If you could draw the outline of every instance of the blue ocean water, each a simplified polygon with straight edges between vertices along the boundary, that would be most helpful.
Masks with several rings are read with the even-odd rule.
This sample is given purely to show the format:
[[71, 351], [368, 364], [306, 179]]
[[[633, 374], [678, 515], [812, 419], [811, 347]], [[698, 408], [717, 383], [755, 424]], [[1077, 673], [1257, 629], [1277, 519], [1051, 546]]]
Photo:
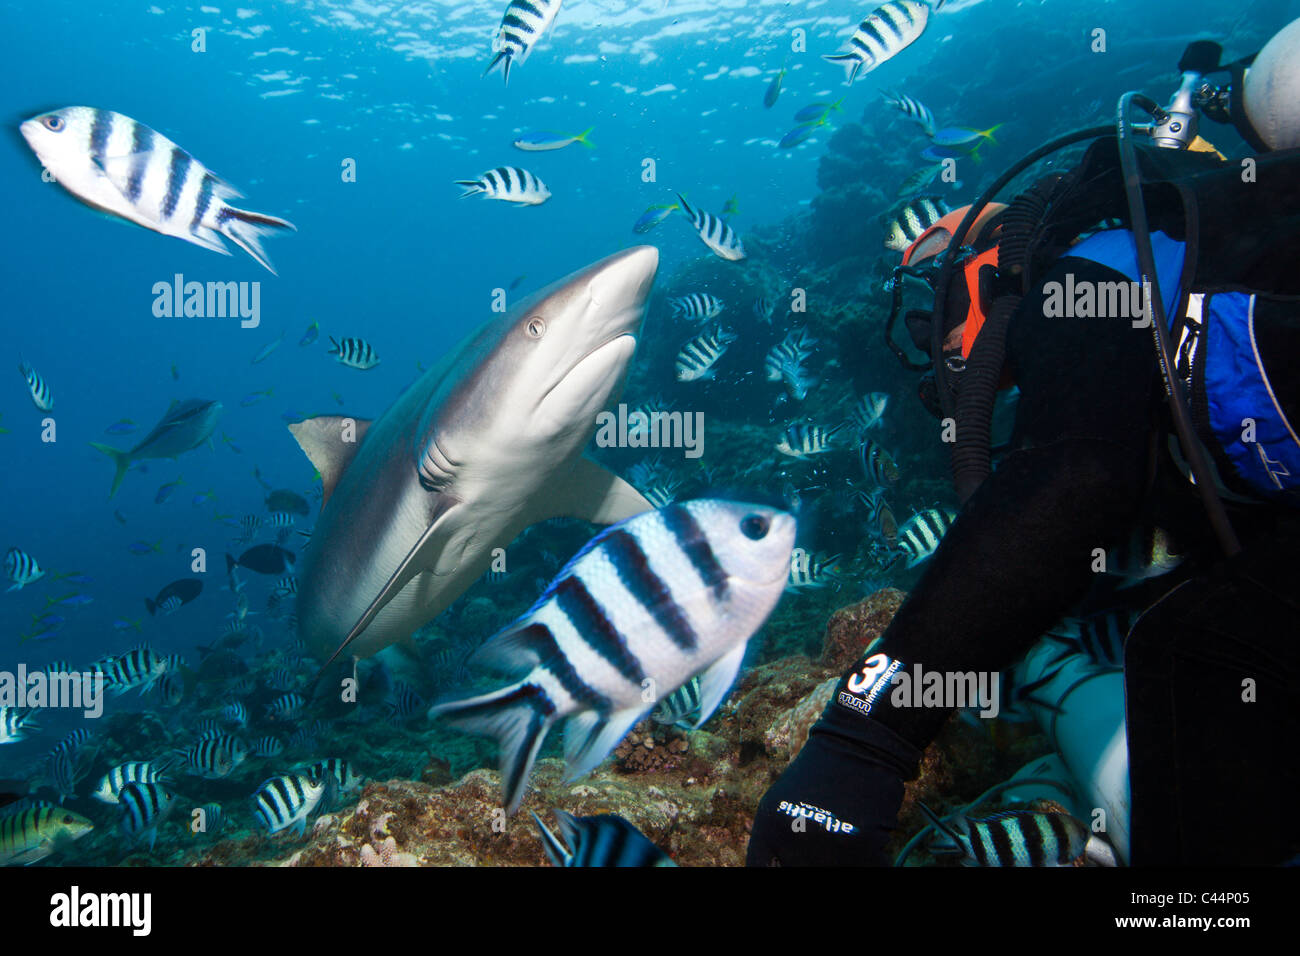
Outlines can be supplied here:
[[[421, 372], [491, 314], [494, 291], [519, 280], [519, 295], [641, 240], [661, 249], [660, 284], [708, 252], [679, 214], [641, 238], [630, 227], [648, 205], [672, 201], [675, 189], [714, 212], [734, 195], [740, 209], [729, 221], [742, 234], [795, 228], [817, 195], [826, 142], [837, 126], [859, 123], [875, 152], [862, 178], [889, 177], [888, 194], [925, 142], [878, 97], [878, 88], [905, 88], [952, 124], [1002, 128], [951, 202], [967, 201], [1004, 165], [1060, 131], [1107, 121], [1118, 93], [1137, 87], [1163, 101], [1176, 84], [1176, 58], [1187, 41], [1206, 34], [1223, 40], [1229, 57], [1249, 52], [1300, 11], [1297, 2], [1257, 0], [1251, 3], [986, 0], [948, 2], [919, 42], [852, 87], [819, 55], [837, 50], [871, 4], [726, 0], [568, 0], [553, 30], [503, 84], [499, 71], [483, 77], [505, 0], [462, 2], [93, 3], [84, 0], [7, 3], [0, 12], [0, 35], [6, 38], [0, 113], [9, 132], [0, 148], [7, 226], [0, 266], [9, 365], [30, 361], [54, 391], [55, 440], [48, 441], [21, 378], [10, 370], [0, 393], [3, 461], [0, 546], [24, 548], [48, 571], [46, 578], [0, 597], [0, 668], [68, 660], [76, 665], [146, 639], [161, 653], [185, 653], [219, 635], [231, 602], [218, 580], [235, 531], [220, 518], [264, 513], [266, 486], [308, 492], [314, 475], [284, 425], [315, 414], [377, 415]], [[298, 230], [266, 240], [275, 276], [237, 249], [228, 257], [96, 213], [48, 181], [16, 129], [28, 117], [73, 104], [125, 113], [169, 137], [245, 194], [242, 207], [290, 219]], [[176, 399], [215, 398], [225, 406], [212, 446], [133, 470], [110, 502], [111, 464], [89, 442], [129, 448]], [[260, 325], [247, 329], [231, 318], [157, 318], [153, 287], [180, 274], [188, 281], [259, 282]], [[501, 165], [523, 166], [544, 179], [554, 196], [536, 209], [462, 198], [453, 182]], [[183, 614], [149, 619], [142, 600], [189, 571], [196, 548], [207, 551], [209, 585]], [[799, 105], [844, 97], [843, 114], [798, 149], [775, 147]], [[582, 131], [590, 127], [595, 147], [525, 154], [510, 144], [527, 130]], [[18, 644], [49, 600], [80, 592], [94, 602], [57, 611], [68, 620], [52, 640]], [[365, 338], [380, 354], [381, 365], [363, 373], [327, 356], [328, 336]], [[866, 273], [898, 257], [874, 245], [841, 250]], [[0, 771], [51, 744], [52, 733], [0, 752]], [[741, 394], [736, 417], [767, 425], [773, 409]], [[784, 66], [781, 99], [767, 110], [763, 91]], [[1110, 51], [1101, 59], [1090, 49], [1094, 29], [1105, 29]], [[121, 417], [139, 424], [134, 435], [104, 434]], [[160, 485], [184, 479], [169, 501], [154, 504]], [[305, 349], [297, 341], [314, 321], [322, 337]], [[161, 552], [136, 556], [129, 546], [160, 540]], [[269, 388], [274, 394], [243, 408], [240, 399]], [[250, 360], [282, 335], [284, 340], [263, 362]], [[91, 578], [82, 585], [53, 579], [77, 571]], [[143, 630], [113, 631], [118, 620], [141, 621]], [[794, 30], [807, 42], [793, 53]]]

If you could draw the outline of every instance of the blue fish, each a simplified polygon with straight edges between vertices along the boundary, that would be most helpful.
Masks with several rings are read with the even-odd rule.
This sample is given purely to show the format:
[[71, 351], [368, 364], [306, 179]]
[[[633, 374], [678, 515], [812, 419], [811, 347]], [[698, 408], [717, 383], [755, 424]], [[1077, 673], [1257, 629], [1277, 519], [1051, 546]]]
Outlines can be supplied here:
[[299, 347], [306, 347], [312, 345], [317, 339], [319, 335], [319, 323], [315, 320], [303, 334], [298, 343]]
[[579, 143], [589, 149], [595, 149], [594, 145], [589, 142], [587, 137], [595, 127], [590, 127], [581, 133], [575, 135], [541, 131], [526, 133], [512, 143], [517, 148], [524, 151], [550, 151], [562, 149], [574, 143]]
[[779, 72], [770, 83], [765, 92], [764, 97], [764, 105], [767, 109], [773, 107], [778, 100], [782, 89], [782, 84], [786, 69], [784, 65]]
[[787, 132], [778, 143], [778, 148], [785, 149], [792, 148], [803, 143], [813, 136], [819, 127], [826, 125], [825, 116], [817, 122], [799, 126]]
[[678, 204], [658, 204], [650, 206], [638, 219], [633, 226], [633, 232], [639, 234], [646, 234], [665, 220], [674, 211], [679, 208]]
[[842, 111], [840, 104], [844, 101], [842, 99], [832, 102], [816, 102], [797, 111], [794, 117], [795, 122], [799, 124], [809, 124], [825, 118], [833, 111]]
[[130, 433], [136, 431], [138, 426], [132, 421], [128, 419], [123, 419], [105, 428], [105, 433], [117, 435]]
[[978, 130], [967, 127], [947, 127], [936, 132], [930, 137], [935, 145], [954, 147], [969, 146], [973, 149], [978, 148], [985, 141], [998, 145], [993, 135], [1003, 124], [998, 124], [986, 130]]
[[84, 606], [93, 602], [93, 598], [87, 595], [81, 594], [73, 594], [53, 602], [59, 606], [70, 607]]
[[183, 477], [179, 477], [171, 482], [161, 485], [158, 489], [154, 500], [155, 504], [161, 504], [167, 501], [175, 491], [183, 482]]

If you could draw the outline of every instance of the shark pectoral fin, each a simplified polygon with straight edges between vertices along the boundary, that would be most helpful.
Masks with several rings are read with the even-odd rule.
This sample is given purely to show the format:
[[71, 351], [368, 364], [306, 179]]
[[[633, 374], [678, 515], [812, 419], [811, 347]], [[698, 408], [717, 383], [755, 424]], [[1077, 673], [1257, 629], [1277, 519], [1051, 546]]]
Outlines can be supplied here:
[[321, 476], [323, 487], [322, 509], [329, 498], [340, 477], [355, 455], [371, 424], [370, 420], [341, 416], [318, 416], [288, 426], [295, 439]]
[[534, 506], [535, 514], [530, 514], [530, 523], [561, 516], [574, 517], [598, 524], [612, 524], [653, 509], [652, 505], [632, 486], [609, 470], [589, 458], [578, 458], [571, 470], [558, 474], [540, 492]]
[[725, 698], [735, 681], [745, 654], [746, 646], [743, 642], [712, 665], [701, 675], [699, 688], [700, 698], [699, 718], [693, 726], [697, 729], [707, 721]]
[[441, 544], [438, 538], [442, 523], [460, 500], [448, 495], [440, 496], [428, 527], [411, 549], [341, 644], [322, 667], [322, 671], [332, 663], [365, 629], [383, 608], [418, 574], [434, 566], [436, 555], [431, 552]]

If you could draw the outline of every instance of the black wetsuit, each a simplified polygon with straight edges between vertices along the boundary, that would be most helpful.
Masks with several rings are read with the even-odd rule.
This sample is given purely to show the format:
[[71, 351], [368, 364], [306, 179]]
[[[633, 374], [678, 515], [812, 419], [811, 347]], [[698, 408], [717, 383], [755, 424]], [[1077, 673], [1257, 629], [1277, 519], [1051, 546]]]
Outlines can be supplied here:
[[[1296, 716], [1297, 618], [1278, 577], [1291, 575], [1300, 539], [1276, 526], [1295, 517], [1274, 506], [1232, 512], [1247, 551], [1241, 563], [1270, 580], [1263, 590], [1215, 566], [1216, 549], [1198, 500], [1163, 448], [1167, 415], [1151, 333], [1121, 319], [1046, 318], [1039, 297], [1028, 295], [1010, 324], [1007, 342], [1008, 366], [1021, 392], [1012, 448], [964, 507], [874, 651], [932, 671], [999, 671], [1012, 665], [1094, 585], [1093, 549], [1115, 547], [1140, 520], [1156, 518], [1188, 552], [1190, 571], [1200, 562], [1226, 590], [1212, 615], [1173, 604], [1157, 652], [1130, 663], [1127, 679], [1133, 783], [1132, 862], [1278, 862], [1295, 854], [1297, 823], [1292, 813]], [[883, 694], [867, 717], [832, 700], [797, 759], [768, 793], [756, 815], [749, 865], [879, 864], [902, 797], [902, 780], [915, 776], [920, 753], [950, 716], [950, 710], [891, 707]], [[1089, 261], [1065, 257], [1042, 281], [1120, 281], [1121, 275]], [[1258, 702], [1241, 703], [1243, 673], [1259, 679]], [[1151, 716], [1134, 721], [1135, 683]], [[1233, 613], [1233, 594], [1253, 603], [1250, 615]], [[1197, 772], [1194, 788], [1179, 782], [1173, 768]], [[806, 818], [796, 827], [793, 806]]]

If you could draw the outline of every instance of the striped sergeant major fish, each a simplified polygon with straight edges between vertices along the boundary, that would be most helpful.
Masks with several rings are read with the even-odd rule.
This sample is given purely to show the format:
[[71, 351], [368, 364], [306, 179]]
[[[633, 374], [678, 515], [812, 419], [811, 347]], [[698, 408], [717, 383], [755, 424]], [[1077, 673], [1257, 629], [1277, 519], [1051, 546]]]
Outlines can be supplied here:
[[282, 597], [286, 597], [298, 594], [298, 580], [296, 576], [289, 575], [279, 579], [274, 586], [274, 592]]
[[949, 206], [942, 198], [926, 196], [911, 201], [901, 208], [890, 225], [884, 244], [884, 248], [899, 252], [905, 252], [910, 245], [951, 211]]
[[85, 777], [90, 765], [90, 755], [56, 748], [47, 755], [49, 781], [60, 796], [60, 802], [76, 793], [77, 784]]
[[964, 865], [1006, 867], [1054, 867], [1067, 866], [1084, 854], [1092, 837], [1087, 825], [1066, 813], [1005, 810], [980, 820], [961, 815], [954, 824], [946, 823], [922, 802], [920, 809], [947, 842], [931, 844], [931, 852], [959, 854]]
[[221, 712], [221, 719], [228, 723], [241, 727], [246, 726], [248, 722], [249, 717], [246, 706], [242, 702], [236, 701], [225, 706]]
[[18, 742], [40, 731], [40, 727], [35, 718], [36, 711], [32, 709], [22, 709], [12, 706], [0, 705], [0, 745]]
[[776, 306], [775, 302], [769, 295], [760, 295], [753, 303], [752, 310], [755, 317], [761, 322], [765, 324], [771, 324], [775, 312]]
[[269, 687], [277, 691], [286, 692], [292, 689], [297, 683], [297, 676], [290, 669], [281, 667], [274, 670], [267, 676], [267, 683]]
[[851, 85], [860, 73], [867, 73], [898, 54], [921, 36], [925, 29], [931, 12], [928, 3], [911, 0], [890, 0], [874, 10], [860, 23], [848, 41], [849, 49], [843, 53], [822, 56], [824, 60], [842, 65], [846, 71], [846, 84]]
[[899, 530], [894, 512], [886, 500], [883, 488], [878, 488], [870, 494], [859, 490], [858, 497], [867, 508], [869, 526], [873, 535], [878, 535], [892, 549], [897, 543]]
[[54, 406], [51, 389], [41, 374], [24, 360], [20, 360], [18, 368], [27, 385], [30, 396], [37, 409], [44, 412], [52, 411]]
[[188, 772], [206, 779], [218, 779], [226, 777], [248, 757], [247, 747], [238, 739], [218, 731], [210, 731], [193, 746], [178, 752], [183, 759]]
[[669, 303], [674, 317], [683, 316], [691, 320], [703, 322], [717, 317], [725, 308], [724, 303], [714, 295], [706, 293], [690, 293], [686, 295], [670, 299]]
[[168, 660], [146, 647], [138, 647], [107, 662], [105, 669], [105, 682], [114, 695], [120, 695], [131, 689], [138, 688], [142, 694], [152, 686], [170, 667]]
[[5, 571], [6, 575], [12, 583], [7, 591], [19, 590], [34, 581], [44, 577], [46, 573], [32, 556], [20, 548], [13, 547], [6, 553], [5, 564]]
[[293, 720], [300, 716], [307, 702], [301, 694], [290, 692], [282, 695], [271, 701], [266, 710], [268, 718], [281, 721]]
[[844, 427], [844, 422], [829, 428], [821, 425], [811, 425], [804, 423], [796, 423], [788, 426], [784, 431], [780, 440], [775, 446], [777, 451], [790, 457], [803, 458], [826, 453], [833, 449], [835, 435]]
[[821, 589], [839, 581], [842, 574], [838, 563], [842, 555], [837, 554], [829, 556], [820, 553], [812, 554], [798, 547], [792, 553], [786, 591], [798, 591], [808, 589]]
[[296, 519], [296, 515], [290, 512], [281, 512], [277, 511], [272, 513], [265, 521], [266, 525], [276, 530], [291, 529], [295, 527]]
[[180, 704], [184, 696], [185, 691], [184, 682], [177, 673], [170, 669], [160, 677], [155, 686], [163, 702], [170, 706], [176, 706]]
[[660, 724], [690, 728], [694, 722], [688, 719], [694, 714], [698, 714], [701, 704], [699, 677], [694, 677], [679, 688], [659, 701], [651, 715], [652, 720]]
[[723, 219], [709, 212], [693, 209], [681, 195], [677, 194], [680, 208], [691, 221], [705, 245], [718, 257], [731, 261], [736, 261], [746, 258], [743, 245], [739, 237]]
[[1183, 562], [1183, 556], [1178, 549], [1178, 545], [1164, 529], [1150, 524], [1136, 526], [1121, 544], [1109, 550], [1105, 556], [1104, 574], [1123, 577], [1124, 581], [1118, 588], [1123, 589], [1150, 578], [1162, 576], [1176, 568]]
[[936, 128], [933, 114], [929, 108], [919, 101], [908, 95], [885, 90], [881, 90], [882, 95], [889, 104], [903, 113], [906, 117], [919, 125], [927, 136], [933, 136]]
[[737, 675], [750, 637], [760, 628], [782, 595], [795, 534], [795, 517], [770, 507], [702, 498], [628, 518], [597, 535], [565, 567], [525, 615], [481, 646], [473, 662], [515, 673], [530, 668], [520, 679], [488, 693], [434, 705], [428, 716], [449, 718], [453, 726], [498, 738], [504, 800], [509, 814], [517, 810], [541, 744], [555, 723], [566, 719], [565, 758], [570, 780], [592, 771], [656, 703], [692, 678], [700, 675], [700, 725], [717, 709]]
[[535, 812], [531, 814], [539, 829], [546, 854], [555, 867], [676, 867], [670, 857], [621, 816], [608, 814], [577, 818], [562, 810], [555, 809], [554, 813], [562, 839], [556, 837]]
[[[240, 535], [237, 540], [240, 544], [250, 542], [261, 526], [261, 517], [254, 515], [246, 515], [239, 520]], [[232, 588], [232, 590], [238, 590], [238, 588]]]
[[852, 409], [852, 420], [861, 434], [872, 429], [883, 425], [885, 412], [887, 408], [890, 396], [884, 392], [872, 392], [860, 399]]
[[423, 698], [404, 682], [398, 682], [385, 703], [385, 708], [391, 718], [401, 721], [407, 720], [424, 710], [427, 706]]
[[305, 834], [307, 818], [321, 804], [332, 784], [333, 777], [327, 775], [315, 779], [307, 773], [283, 773], [266, 780], [255, 793], [253, 799], [255, 813], [271, 835], [291, 828], [299, 837]]
[[[896, 193], [896, 198], [901, 199], [919, 193], [932, 183], [944, 169], [944, 164], [940, 162], [934, 162], [911, 173], [900, 185]], [[960, 182], [954, 182], [953, 185], [959, 187]]]
[[485, 198], [525, 205], [539, 205], [551, 198], [551, 192], [539, 178], [529, 171], [516, 167], [503, 166], [487, 171], [475, 180], [463, 180], [454, 182], [465, 189], [459, 198], [482, 194]]
[[1124, 645], [1141, 612], [1131, 609], [1112, 609], [1082, 618], [1067, 618], [1046, 633], [1045, 638], [1062, 645], [1061, 653], [1048, 664], [1056, 663], [1073, 654], [1081, 654], [1099, 668], [1122, 668], [1124, 661]]
[[250, 747], [250, 751], [253, 756], [264, 758], [277, 757], [285, 751], [285, 743], [277, 737], [268, 735], [255, 740]]
[[78, 752], [91, 738], [91, 731], [85, 728], [77, 728], [71, 732], [51, 749], [69, 754], [74, 757]]
[[738, 338], [736, 334], [718, 325], [714, 330], [707, 330], [693, 337], [683, 344], [675, 359], [676, 377], [679, 382], [685, 382], [712, 379], [715, 373], [714, 366], [731, 345]]
[[59, 807], [38, 806], [0, 815], [0, 866], [27, 865], [37, 862], [62, 849], [92, 830], [93, 822], [77, 813]]
[[670, 504], [675, 500], [677, 491], [681, 484], [680, 480], [672, 479], [662, 479], [646, 487], [643, 493], [646, 500], [650, 503], [652, 507], [658, 509]]
[[202, 805], [203, 817], [203, 832], [209, 835], [214, 835], [219, 833], [223, 827], [225, 817], [223, 809], [219, 803], [213, 802]]
[[165, 235], [175, 237], [225, 255], [230, 255], [222, 237], [229, 239], [274, 274], [275, 270], [261, 246], [261, 237], [279, 230], [297, 230], [293, 224], [280, 218], [237, 208], [229, 203], [242, 195], [169, 139], [131, 118], [111, 111], [75, 105], [35, 117], [21, 124], [20, 130], [38, 159], [64, 188], [89, 205]]
[[510, 0], [491, 48], [496, 55], [484, 72], [484, 77], [502, 62], [503, 80], [507, 84], [512, 63], [517, 59], [519, 63], [525, 62], [533, 48], [552, 25], [560, 9], [562, 0]]
[[375, 349], [369, 343], [362, 339], [353, 337], [340, 340], [330, 337], [331, 347], [327, 354], [335, 356], [337, 362], [346, 366], [360, 370], [370, 370], [379, 364], [380, 360]]
[[933, 555], [943, 537], [951, 527], [956, 518], [956, 512], [945, 509], [931, 508], [913, 516], [903, 525], [899, 532], [899, 546], [907, 557], [906, 569], [913, 568]]
[[782, 379], [784, 369], [791, 365], [798, 366], [811, 354], [812, 346], [816, 345], [818, 340], [808, 335], [805, 328], [801, 327], [789, 332], [780, 343], [774, 346], [766, 355], [764, 364], [766, 379], [774, 382]]
[[803, 401], [811, 388], [818, 380], [799, 364], [787, 361], [782, 364], [780, 368], [781, 377], [791, 398], [797, 401]]
[[312, 780], [333, 781], [333, 786], [336, 794], [345, 794], [360, 791], [364, 779], [347, 760], [335, 756], [315, 762], [305, 768], [307, 774]]
[[165, 768], [151, 762], [136, 761], [124, 763], [114, 767], [101, 778], [91, 796], [98, 801], [108, 804], [118, 804], [122, 788], [129, 784], [138, 783], [158, 783], [164, 779]]
[[897, 465], [890, 453], [873, 439], [863, 439], [860, 448], [859, 458], [865, 477], [879, 487], [883, 487], [898, 481], [900, 476]]
[[124, 785], [118, 793], [118, 805], [122, 808], [121, 829], [131, 841], [138, 843], [146, 841], [151, 852], [155, 844], [159, 825], [164, 822], [176, 803], [176, 797], [157, 782], [132, 782]]

